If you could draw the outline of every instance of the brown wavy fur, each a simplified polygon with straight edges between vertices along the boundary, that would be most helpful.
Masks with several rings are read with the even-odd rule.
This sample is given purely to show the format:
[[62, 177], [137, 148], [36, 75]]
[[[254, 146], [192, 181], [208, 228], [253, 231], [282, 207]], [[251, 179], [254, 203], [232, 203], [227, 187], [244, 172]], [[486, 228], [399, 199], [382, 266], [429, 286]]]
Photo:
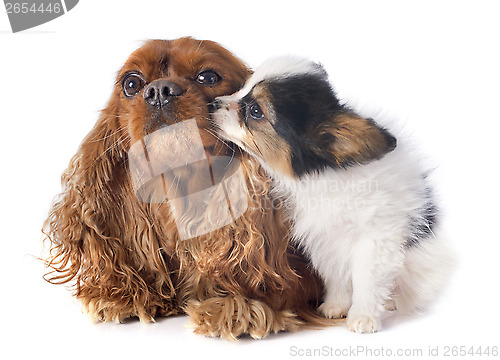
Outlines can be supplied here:
[[[281, 330], [296, 330], [305, 326], [322, 326], [330, 323], [315, 312], [322, 295], [321, 283], [298, 252], [288, 242], [288, 226], [284, 224], [281, 211], [273, 206], [268, 196], [269, 180], [255, 161], [238, 151], [237, 155], [242, 163], [250, 192], [248, 210], [232, 224], [204, 236], [180, 242], [175, 224], [167, 205], [143, 203], [135, 197], [127, 170], [127, 151], [130, 146], [132, 131], [123, 120], [129, 113], [118, 81], [113, 94], [94, 127], [84, 140], [62, 177], [63, 191], [54, 201], [43, 230], [50, 245], [50, 254], [45, 262], [50, 270], [45, 276], [51, 283], [68, 283], [73, 285], [75, 294], [91, 317], [101, 321], [121, 321], [129, 317], [138, 317], [142, 321], [150, 321], [159, 316], [167, 316], [184, 312], [188, 314], [197, 333], [233, 339], [244, 333], [259, 338]], [[236, 73], [250, 74], [243, 63], [215, 43], [185, 38], [172, 41], [150, 41], [130, 57], [152, 57], [164, 48], [172, 54], [186, 53], [195, 48], [221, 53], [231, 61]], [[245, 80], [236, 78], [240, 85]]]

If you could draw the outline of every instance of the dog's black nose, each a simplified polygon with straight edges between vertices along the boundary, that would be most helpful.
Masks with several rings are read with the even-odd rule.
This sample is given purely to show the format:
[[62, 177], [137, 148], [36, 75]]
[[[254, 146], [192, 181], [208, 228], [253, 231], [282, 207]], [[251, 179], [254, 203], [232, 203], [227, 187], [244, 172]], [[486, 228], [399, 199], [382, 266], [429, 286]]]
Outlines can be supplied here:
[[143, 92], [143, 96], [145, 100], [149, 105], [159, 108], [167, 104], [173, 100], [173, 98], [182, 94], [182, 90], [179, 85], [169, 81], [165, 80], [156, 80], [149, 84]]
[[210, 112], [213, 112], [220, 109], [222, 105], [222, 102], [220, 100], [216, 99], [215, 100], [210, 103], [209, 103], [208, 107]]

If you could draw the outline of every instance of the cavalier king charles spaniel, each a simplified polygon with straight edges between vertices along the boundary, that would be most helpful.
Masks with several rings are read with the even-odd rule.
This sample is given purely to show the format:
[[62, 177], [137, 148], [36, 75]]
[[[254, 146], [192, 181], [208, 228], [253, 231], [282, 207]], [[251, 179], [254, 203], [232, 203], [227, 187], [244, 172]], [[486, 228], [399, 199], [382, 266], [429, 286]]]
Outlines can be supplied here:
[[391, 133], [371, 119], [360, 116], [338, 100], [329, 83], [326, 72], [321, 66], [308, 60], [289, 58], [281, 58], [268, 61], [258, 68], [242, 89], [234, 95], [219, 98], [213, 118], [221, 136], [235, 143], [257, 159], [274, 181], [271, 194], [286, 202], [287, 213], [293, 223], [293, 240], [303, 248], [325, 283], [326, 296], [319, 309], [326, 317], [337, 318], [347, 317], [347, 325], [350, 330], [363, 333], [378, 331], [381, 326], [381, 316], [385, 309], [397, 309], [405, 312], [424, 307], [438, 294], [446, 283], [453, 265], [453, 256], [440, 235], [438, 216], [429, 181], [404, 141], [397, 144], [396, 139]]
[[[50, 270], [46, 275], [49, 282], [73, 284], [75, 296], [82, 302], [85, 310], [95, 320], [120, 322], [129, 317], [137, 317], [142, 321], [152, 321], [155, 317], [187, 313], [198, 334], [234, 339], [245, 333], [258, 339], [274, 332], [332, 324], [315, 311], [322, 297], [322, 283], [300, 254], [289, 242], [289, 223], [283, 216], [279, 201], [273, 201], [269, 195], [270, 183], [259, 163], [235, 146], [221, 141], [212, 129], [212, 103], [216, 97], [231, 94], [240, 89], [251, 72], [243, 62], [215, 42], [181, 38], [176, 40], [152, 40], [131, 54], [119, 72], [109, 101], [90, 133], [86, 136], [62, 177], [62, 192], [54, 201], [43, 230], [51, 248], [46, 263]], [[245, 195], [246, 210], [239, 216], [235, 215], [221, 227], [187, 236], [180, 233], [179, 216], [175, 216], [174, 201], [153, 200], [140, 194], [133, 181], [131, 151], [138, 148], [151, 165], [151, 152], [168, 154], [176, 149], [157, 143], [167, 135], [160, 131], [183, 123], [196, 126], [168, 137], [183, 145], [195, 140], [203, 148], [199, 158], [209, 162], [221, 157], [238, 160], [243, 181], [248, 191]], [[156, 173], [156, 179], [165, 186], [172, 172], [168, 175]], [[183, 181], [189, 189], [191, 177], [196, 184], [196, 176], [184, 176]], [[210, 170], [210, 178], [214, 185], [215, 171]]]

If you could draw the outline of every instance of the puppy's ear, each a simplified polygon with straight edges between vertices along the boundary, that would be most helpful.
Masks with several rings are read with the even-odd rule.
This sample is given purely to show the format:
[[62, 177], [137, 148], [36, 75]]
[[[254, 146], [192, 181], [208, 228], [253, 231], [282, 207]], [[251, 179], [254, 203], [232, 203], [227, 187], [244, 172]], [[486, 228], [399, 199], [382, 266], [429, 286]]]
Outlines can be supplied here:
[[321, 124], [315, 131], [316, 142], [318, 145], [315, 150], [320, 157], [324, 158], [331, 166], [344, 168], [356, 164], [363, 164], [381, 158], [386, 154], [395, 149], [397, 142], [395, 138], [386, 130], [378, 125], [371, 119], [367, 119], [360, 117], [353, 113], [345, 113], [336, 116], [332, 121]]

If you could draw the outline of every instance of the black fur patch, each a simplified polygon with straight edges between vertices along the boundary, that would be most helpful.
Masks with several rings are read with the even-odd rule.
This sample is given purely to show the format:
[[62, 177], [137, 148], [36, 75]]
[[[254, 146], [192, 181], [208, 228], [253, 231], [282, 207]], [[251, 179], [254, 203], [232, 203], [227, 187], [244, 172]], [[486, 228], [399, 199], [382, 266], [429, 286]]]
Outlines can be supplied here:
[[438, 210], [433, 200], [432, 196], [432, 192], [430, 188], [426, 188], [426, 196], [428, 200], [424, 208], [420, 210], [421, 216], [418, 218], [414, 218], [410, 219], [410, 223], [411, 237], [406, 241], [405, 246], [406, 248], [410, 248], [418, 246], [423, 240], [427, 239], [433, 235], [433, 232], [438, 222]]
[[317, 126], [326, 120], [347, 110], [339, 102], [325, 75], [320, 73], [299, 75], [282, 79], [264, 81], [270, 92], [274, 109], [278, 120], [274, 126], [275, 130], [290, 146], [292, 153], [292, 169], [298, 177], [311, 172], [320, 171], [330, 165], [328, 160], [320, 157], [312, 149], [312, 144], [308, 143], [308, 138], [307, 134], [310, 128]]

